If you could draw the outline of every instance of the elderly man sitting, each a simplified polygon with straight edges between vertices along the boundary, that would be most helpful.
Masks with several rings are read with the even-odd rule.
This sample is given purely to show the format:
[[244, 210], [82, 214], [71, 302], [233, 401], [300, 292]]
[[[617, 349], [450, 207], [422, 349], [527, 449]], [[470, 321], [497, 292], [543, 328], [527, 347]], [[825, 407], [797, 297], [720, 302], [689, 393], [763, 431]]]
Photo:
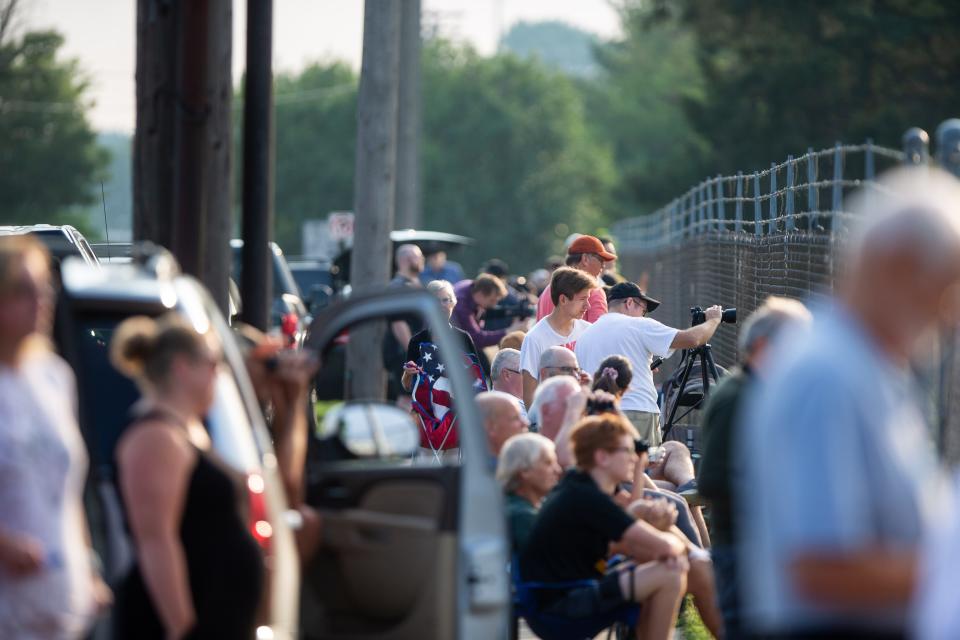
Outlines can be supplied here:
[[515, 397], [520, 404], [522, 414], [527, 418], [527, 410], [522, 401], [522, 377], [520, 371], [520, 351], [512, 348], [501, 348], [491, 364], [491, 377], [493, 390], [500, 391]]
[[582, 384], [586, 385], [590, 383], [589, 375], [582, 371], [574, 352], [563, 346], [553, 346], [546, 349], [540, 357], [539, 366], [539, 384], [550, 378], [557, 376], [570, 376]]
[[497, 459], [504, 444], [509, 438], [520, 433], [527, 431], [529, 423], [525, 417], [521, 414], [519, 401], [509, 394], [498, 391], [491, 391], [478, 394], [475, 399], [487, 437], [490, 453], [492, 457], [492, 467], [496, 466]]

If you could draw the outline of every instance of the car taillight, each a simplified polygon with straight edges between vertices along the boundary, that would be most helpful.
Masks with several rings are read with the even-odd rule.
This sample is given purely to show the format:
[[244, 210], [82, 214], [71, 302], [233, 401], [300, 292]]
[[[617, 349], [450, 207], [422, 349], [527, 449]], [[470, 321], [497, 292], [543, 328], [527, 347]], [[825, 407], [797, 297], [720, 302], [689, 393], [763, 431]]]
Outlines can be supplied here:
[[249, 501], [249, 525], [253, 536], [267, 555], [270, 551], [273, 534], [273, 528], [269, 521], [266, 499], [264, 478], [258, 473], [252, 473], [247, 476], [247, 489]]
[[281, 320], [281, 332], [287, 337], [288, 341], [293, 341], [297, 333], [299, 326], [299, 317], [294, 313], [286, 313]]

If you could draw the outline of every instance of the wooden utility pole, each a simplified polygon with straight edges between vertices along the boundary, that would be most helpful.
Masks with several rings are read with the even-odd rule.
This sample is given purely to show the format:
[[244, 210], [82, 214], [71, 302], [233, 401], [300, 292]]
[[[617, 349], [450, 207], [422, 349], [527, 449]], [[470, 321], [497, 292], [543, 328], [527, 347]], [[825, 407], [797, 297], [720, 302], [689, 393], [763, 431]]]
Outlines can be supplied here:
[[137, 25], [137, 121], [134, 142], [134, 239], [151, 240], [172, 250], [185, 272], [195, 275], [205, 284], [222, 310], [226, 310], [230, 259], [229, 241], [232, 225], [231, 177], [232, 33], [232, 0], [138, 0]]
[[422, 228], [421, 174], [420, 165], [421, 114], [421, 0], [399, 0], [402, 13], [401, 17], [399, 71], [398, 138], [396, 204], [396, 228]]
[[[391, 248], [389, 234], [393, 227], [396, 190], [397, 122], [399, 73], [400, 3], [393, 0], [366, 0], [363, 39], [363, 53], [358, 104], [358, 125], [354, 198], [355, 217], [350, 279], [354, 292], [359, 293], [387, 285], [391, 272]], [[382, 365], [382, 344], [385, 327], [382, 323], [352, 330], [347, 355], [347, 370], [350, 382], [350, 398], [381, 399], [385, 396], [385, 372]]]
[[243, 301], [242, 315], [246, 322], [264, 331], [268, 328], [272, 299], [272, 257], [269, 244], [272, 239], [273, 213], [273, 142], [272, 56], [273, 0], [247, 0], [247, 43], [244, 94], [242, 210], [243, 234], [241, 297]]

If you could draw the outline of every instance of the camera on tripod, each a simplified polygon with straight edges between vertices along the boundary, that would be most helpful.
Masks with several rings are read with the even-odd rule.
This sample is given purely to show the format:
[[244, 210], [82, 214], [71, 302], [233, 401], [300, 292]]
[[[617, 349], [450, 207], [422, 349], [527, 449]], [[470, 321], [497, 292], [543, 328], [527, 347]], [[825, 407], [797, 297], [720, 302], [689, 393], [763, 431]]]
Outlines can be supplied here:
[[[691, 317], [691, 326], [696, 326], [703, 323], [706, 319], [704, 310], [701, 307], [697, 306], [690, 309]], [[722, 311], [721, 322], [724, 323], [734, 324], [737, 320], [737, 308], [729, 308]]]

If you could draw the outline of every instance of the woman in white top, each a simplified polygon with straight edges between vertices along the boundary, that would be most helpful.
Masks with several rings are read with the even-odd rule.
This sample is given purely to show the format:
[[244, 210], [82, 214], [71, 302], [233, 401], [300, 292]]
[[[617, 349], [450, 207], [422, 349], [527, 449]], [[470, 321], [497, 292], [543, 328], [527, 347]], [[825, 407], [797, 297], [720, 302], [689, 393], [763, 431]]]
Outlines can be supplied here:
[[85, 636], [99, 607], [109, 603], [109, 591], [94, 569], [82, 499], [88, 460], [75, 416], [76, 399], [74, 378], [67, 364], [50, 351], [44, 334], [49, 330], [53, 300], [48, 255], [43, 246], [29, 236], [0, 237], [0, 638], [68, 640]]

